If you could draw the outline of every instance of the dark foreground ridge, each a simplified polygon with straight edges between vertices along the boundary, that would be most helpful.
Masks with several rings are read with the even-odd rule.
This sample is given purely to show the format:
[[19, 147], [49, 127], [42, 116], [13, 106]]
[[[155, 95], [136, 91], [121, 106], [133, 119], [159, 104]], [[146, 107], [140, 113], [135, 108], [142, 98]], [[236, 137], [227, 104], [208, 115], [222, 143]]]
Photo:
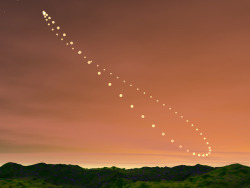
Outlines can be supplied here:
[[206, 187], [221, 188], [225, 187], [230, 188], [250, 188], [250, 167], [239, 164], [233, 164], [222, 167], [212, 167], [203, 165], [187, 166], [183, 165], [177, 166], [171, 168], [167, 167], [146, 167], [131, 169], [123, 169], [114, 167], [106, 168], [108, 167], [92, 169], [86, 169], [76, 165], [52, 164], [39, 163], [34, 165], [24, 166], [14, 163], [7, 163], [0, 167], [0, 188], [17, 187], [31, 187], [48, 188], [52, 187], [79, 188], [123, 188], [147, 188], [156, 187], [160, 188], [187, 187]]

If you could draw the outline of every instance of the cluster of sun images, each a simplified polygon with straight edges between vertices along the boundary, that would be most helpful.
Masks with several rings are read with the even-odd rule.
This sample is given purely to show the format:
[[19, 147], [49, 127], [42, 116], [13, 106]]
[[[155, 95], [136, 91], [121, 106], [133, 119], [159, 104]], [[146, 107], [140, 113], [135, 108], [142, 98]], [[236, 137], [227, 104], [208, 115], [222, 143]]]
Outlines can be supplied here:
[[[55, 35], [58, 36], [61, 41], [65, 41], [66, 45], [71, 47], [70, 48], [73, 50], [75, 50], [74, 43], [73, 41], [68, 41], [67, 38], [67, 34], [62, 32], [60, 26], [57, 26], [54, 20], [44, 11], [42, 11], [42, 13], [46, 22], [49, 27], [51, 27], [51, 31], [55, 32]], [[208, 152], [206, 153], [201, 153], [191, 152], [190, 151], [187, 147], [185, 150], [186, 152], [190, 152], [191, 154], [195, 156], [202, 157], [206, 157], [210, 155], [211, 153], [211, 147], [210, 147], [206, 137], [204, 137], [202, 132], [199, 132], [199, 129], [194, 126], [194, 124], [190, 123], [189, 120], [183, 120], [190, 125], [190, 127], [194, 128], [195, 131], [199, 133], [199, 134], [205, 142], [208, 147]], [[178, 115], [178, 112], [174, 111], [173, 111], [171, 107], [168, 107], [168, 109], [171, 113], [171, 111], [179, 118], [184, 119], [184, 117]], [[87, 56], [83, 56], [86, 60], [88, 65], [94, 64], [93, 63], [91, 60], [87, 60], [86, 57]], [[82, 55], [82, 51], [80, 50], [76, 50], [76, 51], [78, 55]], [[142, 119], [146, 118], [144, 114], [142, 114], [140, 118]], [[102, 73], [103, 72], [99, 71], [96, 74], [100, 76]], [[122, 98], [124, 97], [123, 94], [119, 94], [118, 98], [119, 97]], [[135, 107], [132, 103], [130, 106], [131, 109], [135, 108]], [[171, 140], [170, 138], [170, 142], [173, 143], [176, 141], [172, 138]], [[178, 145], [178, 146], [180, 149], [184, 149], [182, 145]], [[155, 124], [151, 124], [152, 128], [155, 128], [156, 126]], [[162, 107], [167, 108], [165, 104], [163, 102]], [[141, 94], [146, 95], [146, 92], [142, 91]], [[112, 83], [108, 83], [108, 86], [111, 87], [112, 85]], [[139, 88], [136, 88], [137, 92], [141, 91]], [[161, 135], [164, 136], [165, 136], [165, 132], [162, 132]], [[158, 103], [159, 103], [159, 100], [158, 99], [154, 101]], [[133, 87], [132, 83], [128, 85], [131, 87]], [[152, 95], [148, 97], [151, 99], [153, 99]], [[126, 83], [125, 79], [121, 82]], [[95, 67], [99, 67], [98, 63]], [[105, 67], [102, 71], [106, 71]], [[116, 79], [120, 79], [117, 75]], [[110, 73], [108, 74], [112, 75], [114, 74]]]

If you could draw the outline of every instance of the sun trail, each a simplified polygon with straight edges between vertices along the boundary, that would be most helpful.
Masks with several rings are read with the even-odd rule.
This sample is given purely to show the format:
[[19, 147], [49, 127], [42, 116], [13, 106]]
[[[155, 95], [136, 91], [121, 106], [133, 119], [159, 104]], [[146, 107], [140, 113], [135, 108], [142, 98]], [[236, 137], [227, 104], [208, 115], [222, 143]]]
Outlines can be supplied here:
[[[61, 32], [61, 27], [59, 26], [55, 26], [55, 21], [44, 11], [42, 11], [43, 16], [49, 27], [51, 27], [51, 32], [56, 31], [55, 35], [59, 37], [60, 35], [59, 40], [64, 41], [66, 45], [70, 47], [71, 50], [75, 51], [77, 55], [83, 55], [81, 50], [75, 50], [74, 43], [73, 41], [69, 41], [67, 37], [66, 38], [67, 34], [63, 32]], [[198, 131], [200, 130], [192, 123], [187, 119], [183, 121], [191, 127], [195, 129], [192, 129], [199, 133], [200, 137], [201, 135], [203, 140], [207, 146], [208, 152], [206, 153], [196, 153], [195, 151], [191, 151], [189, 148], [185, 148], [182, 144], [178, 144], [177, 147], [188, 153], [190, 152], [192, 156], [205, 157], [210, 156], [212, 151], [206, 137], [203, 137], [203, 133]], [[176, 111], [173, 111], [171, 107], [166, 107], [166, 103], [162, 103], [162, 107], [166, 109], [170, 112], [174, 113], [177, 118], [183, 119], [185, 118]], [[154, 99], [156, 98], [150, 95], [149, 95], [148, 99], [153, 100], [157, 103], [159, 103], [159, 99]], [[146, 96], [146, 92], [138, 88], [136, 88], [137, 91]], [[120, 84], [127, 84], [131, 87], [133, 87], [133, 85], [128, 83], [124, 80], [120, 82], [122, 83]], [[87, 60], [87, 64], [89, 65], [93, 64], [92, 60]], [[173, 144], [175, 141], [172, 137], [171, 139], [170, 137], [169, 142]], [[132, 104], [129, 104], [130, 108], [130, 109], [134, 109], [136, 107]], [[150, 126], [153, 128], [157, 127], [155, 123], [153, 122]], [[118, 98], [124, 98], [124, 94], [119, 94]], [[142, 119], [146, 118], [145, 114], [141, 114], [141, 119]], [[99, 70], [98, 70], [97, 75], [101, 76], [102, 72]], [[110, 81], [107, 85], [111, 88], [112, 84]], [[166, 135], [165, 132], [161, 132], [161, 135], [164, 136]], [[113, 78], [119, 79], [121, 78], [117, 76]], [[100, 66], [98, 64], [94, 66], [98, 67], [97, 68]], [[104, 67], [103, 72], [107, 71]], [[84, 56], [82, 57], [85, 59], [88, 57]], [[113, 75], [113, 72], [108, 74]]]

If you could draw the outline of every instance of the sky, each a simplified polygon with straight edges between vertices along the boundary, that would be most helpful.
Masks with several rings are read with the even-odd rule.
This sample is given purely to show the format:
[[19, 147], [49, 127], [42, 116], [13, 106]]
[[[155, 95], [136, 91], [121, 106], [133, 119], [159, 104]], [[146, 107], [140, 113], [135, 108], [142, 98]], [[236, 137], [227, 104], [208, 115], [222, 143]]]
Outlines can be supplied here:
[[[132, 1], [110, 0], [74, 0], [70, 1], [50, 0], [0, 0], [0, 6], [0, 165], [11, 162], [29, 165], [41, 162], [56, 164], [60, 163], [78, 165], [85, 168], [96, 168], [116, 166], [122, 168], [134, 168], [160, 166], [192, 165], [199, 164], [214, 166], [223, 166], [236, 163], [250, 166], [250, 99], [250, 52], [250, 14], [249, 10], [250, 2], [246, 0], [197, 1], [145, 0]], [[41, 11], [45, 11], [52, 19], [45, 21]], [[208, 154], [209, 146], [211, 150], [208, 156], [202, 157], [202, 154]], [[65, 45], [71, 41], [74, 45]], [[47, 25], [53, 20], [55, 24]], [[66, 36], [62, 37], [63, 32]]]

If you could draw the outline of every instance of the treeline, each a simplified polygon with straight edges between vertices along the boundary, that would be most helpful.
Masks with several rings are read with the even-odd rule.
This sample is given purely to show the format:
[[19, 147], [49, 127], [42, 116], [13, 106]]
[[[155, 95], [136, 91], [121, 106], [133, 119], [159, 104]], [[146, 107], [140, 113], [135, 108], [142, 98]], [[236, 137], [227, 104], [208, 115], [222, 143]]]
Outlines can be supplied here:
[[[187, 166], [183, 165], [170, 168], [168, 167], [147, 167], [132, 169], [123, 169], [114, 167], [108, 168], [86, 169], [76, 165], [52, 164], [39, 163], [34, 165], [24, 166], [14, 163], [7, 163], [0, 168], [0, 177], [2, 182], [7, 186], [6, 180], [19, 182], [20, 187], [26, 187], [25, 182], [40, 184], [42, 185], [51, 187], [53, 185], [57, 187], [76, 187], [97, 188], [101, 187], [105, 188], [118, 187], [171, 187], [195, 187], [204, 186], [209, 187], [211, 186], [216, 187], [217, 185], [221, 187], [241, 187], [250, 186], [250, 167], [244, 166], [239, 164], [235, 164], [223, 167], [212, 167], [203, 165]], [[44, 185], [47, 183], [51, 185]]]

